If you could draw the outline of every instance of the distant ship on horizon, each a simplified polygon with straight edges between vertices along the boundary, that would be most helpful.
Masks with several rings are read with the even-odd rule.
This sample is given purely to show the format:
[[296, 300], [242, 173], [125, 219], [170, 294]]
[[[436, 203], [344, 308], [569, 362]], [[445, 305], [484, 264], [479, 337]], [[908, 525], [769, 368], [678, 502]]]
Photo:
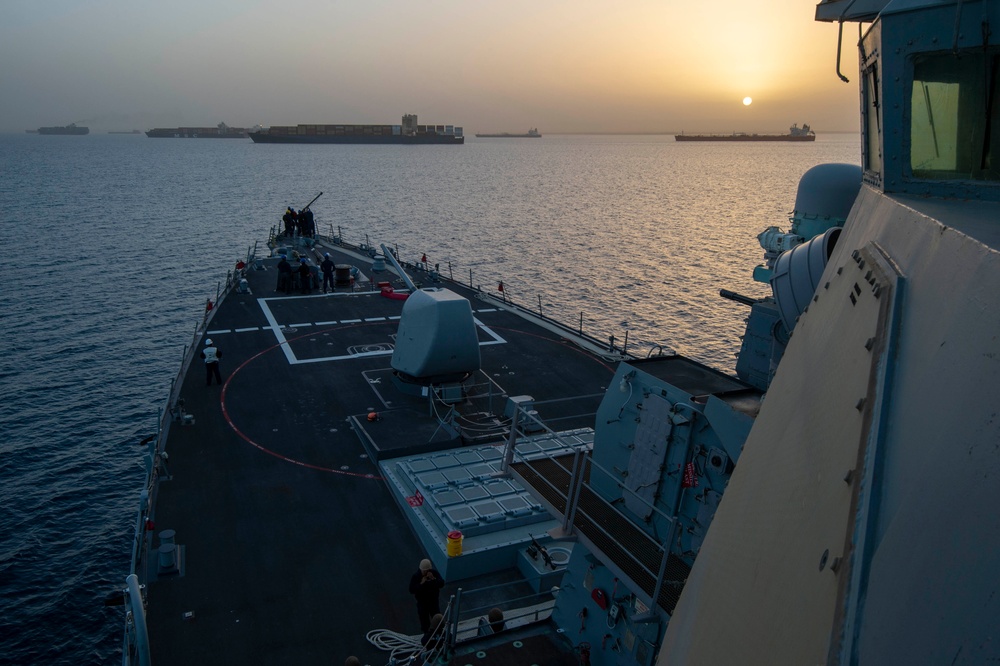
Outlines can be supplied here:
[[250, 133], [250, 139], [256, 143], [300, 144], [429, 144], [460, 145], [464, 143], [463, 127], [451, 125], [426, 125], [418, 124], [418, 117], [414, 114], [404, 114], [400, 125], [344, 124], [300, 124], [293, 126], [273, 126]]
[[815, 134], [808, 124], [804, 124], [800, 129], [796, 123], [789, 128], [789, 134], [760, 134], [742, 133], [722, 134], [675, 134], [675, 141], [739, 141], [744, 142], [767, 141], [781, 141], [804, 142], [815, 140]]
[[145, 132], [146, 136], [152, 138], [245, 138], [249, 137], [249, 131], [245, 128], [230, 127], [221, 121], [216, 127], [188, 127], [166, 128], [155, 128]]
[[143, 133], [137, 129], [132, 130], [108, 131], [108, 134], [118, 134], [137, 135]]
[[37, 133], [41, 135], [85, 135], [89, 133], [89, 127], [81, 126], [77, 126], [74, 122], [66, 126], [46, 127], [41, 127], [36, 130], [26, 130], [27, 133]]
[[478, 133], [474, 135], [478, 138], [540, 138], [542, 136], [536, 128], [532, 128], [527, 133], [509, 133], [505, 132], [501, 133]]

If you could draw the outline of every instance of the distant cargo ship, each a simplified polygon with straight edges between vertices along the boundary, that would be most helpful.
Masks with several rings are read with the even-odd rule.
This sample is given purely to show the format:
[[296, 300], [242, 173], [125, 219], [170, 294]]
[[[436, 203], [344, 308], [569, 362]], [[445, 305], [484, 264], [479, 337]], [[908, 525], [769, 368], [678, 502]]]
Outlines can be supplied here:
[[402, 125], [308, 124], [301, 124], [294, 126], [275, 126], [250, 133], [250, 137], [255, 143], [316, 144], [464, 144], [463, 128], [450, 125], [420, 125], [416, 115], [407, 114], [402, 117]]
[[746, 141], [750, 142], [759, 141], [786, 141], [799, 142], [815, 140], [815, 134], [808, 124], [804, 124], [801, 128], [794, 123], [787, 134], [750, 134], [744, 133], [722, 134], [683, 134], [675, 135], [676, 141]]
[[189, 127], [167, 128], [155, 128], [146, 132], [146, 136], [152, 138], [247, 138], [249, 131], [245, 128], [229, 127], [224, 123], [220, 123], [215, 127]]
[[536, 128], [532, 128], [526, 133], [486, 133], [481, 134], [477, 133], [475, 136], [478, 138], [539, 138], [542, 136]]
[[[64, 127], [40, 127], [37, 131], [38, 134], [45, 135], [86, 135], [90, 132], [88, 127], [77, 126], [74, 122]], [[27, 131], [30, 133], [33, 131], [29, 130]]]

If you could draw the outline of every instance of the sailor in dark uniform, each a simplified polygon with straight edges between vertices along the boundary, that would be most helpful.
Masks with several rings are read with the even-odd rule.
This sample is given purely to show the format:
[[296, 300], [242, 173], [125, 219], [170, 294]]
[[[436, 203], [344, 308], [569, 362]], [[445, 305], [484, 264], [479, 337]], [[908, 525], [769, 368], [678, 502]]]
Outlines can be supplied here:
[[327, 289], [329, 285], [330, 291], [335, 291], [334, 286], [334, 280], [333, 275], [335, 266], [331, 258], [329, 253], [325, 253], [323, 262], [320, 264], [323, 275], [323, 294], [327, 293]]
[[439, 593], [444, 585], [444, 581], [439, 572], [433, 566], [430, 560], [425, 559], [420, 562], [418, 571], [412, 575], [409, 586], [409, 591], [416, 599], [417, 608], [422, 632], [429, 631], [432, 616], [440, 613], [439, 602]]
[[310, 293], [312, 278], [311, 269], [304, 257], [300, 259], [300, 265], [298, 271], [299, 277], [299, 281], [302, 293], [306, 294]]
[[277, 290], [286, 293], [290, 293], [292, 278], [292, 268], [286, 257], [283, 254], [277, 266], [278, 276]]
[[218, 384], [222, 385], [222, 380], [219, 368], [219, 361], [222, 355], [221, 350], [215, 347], [211, 339], [206, 339], [204, 348], [200, 355], [205, 362], [206, 370], [206, 377], [207, 385], [211, 386], [213, 377], [217, 380]]

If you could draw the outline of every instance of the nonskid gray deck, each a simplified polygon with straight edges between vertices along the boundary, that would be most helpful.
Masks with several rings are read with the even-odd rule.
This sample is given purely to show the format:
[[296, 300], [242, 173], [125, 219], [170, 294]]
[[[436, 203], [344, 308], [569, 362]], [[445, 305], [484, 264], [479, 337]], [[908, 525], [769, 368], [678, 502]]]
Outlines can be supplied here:
[[[208, 386], [197, 358], [180, 392], [194, 425], [172, 427], [167, 444], [170, 478], [161, 484], [153, 518], [156, 531], [173, 530], [183, 565], [179, 573], [166, 573], [148, 583], [150, 639], [155, 663], [314, 663], [356, 654], [365, 663], [380, 664], [387, 656], [366, 644], [365, 633], [378, 627], [413, 634], [419, 631], [413, 599], [406, 591], [409, 576], [428, 552], [400, 504], [399, 490], [385, 480], [374, 459], [371, 441], [381, 442], [375, 454], [389, 459], [406, 455], [420, 456], [465, 443], [463, 437], [433, 439], [439, 425], [422, 406], [393, 391], [388, 377], [393, 340], [403, 302], [381, 297], [367, 280], [331, 295], [278, 294], [273, 260], [247, 271], [249, 293], [231, 293], [214, 311], [207, 333], [222, 351], [223, 386]], [[540, 402], [576, 396], [577, 401], [549, 402], [538, 410], [568, 429], [592, 426], [592, 413], [615, 368], [612, 364], [511, 313], [472, 298], [473, 309], [479, 325], [484, 381], [498, 410], [507, 395], [530, 395]], [[460, 583], [465, 588], [520, 577], [513, 567]], [[368, 425], [364, 417], [373, 409], [382, 413], [379, 421]], [[450, 579], [442, 595], [443, 602], [460, 584]], [[334, 261], [358, 263], [358, 259], [341, 256]], [[482, 405], [472, 405], [469, 417], [483, 410]], [[362, 264], [362, 279], [371, 274]]]

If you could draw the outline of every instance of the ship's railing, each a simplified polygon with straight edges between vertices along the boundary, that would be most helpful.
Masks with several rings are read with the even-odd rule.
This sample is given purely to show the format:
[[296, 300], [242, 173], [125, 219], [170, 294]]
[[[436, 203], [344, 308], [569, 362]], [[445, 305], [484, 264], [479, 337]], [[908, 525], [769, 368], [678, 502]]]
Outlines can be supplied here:
[[[613, 334], [603, 337], [593, 328], [594, 323], [583, 310], [575, 314], [574, 321], [576, 325], [572, 326], [550, 316], [544, 304], [542, 293], [536, 293], [534, 297], [523, 298], [519, 295], [527, 291], [519, 276], [493, 270], [490, 266], [465, 268], [458, 262], [445, 258], [439, 261], [432, 261], [426, 252], [393, 243], [390, 249], [401, 266], [420, 280], [419, 286], [431, 286], [443, 283], [451, 283], [475, 290], [480, 298], [535, 318], [548, 327], [560, 333], [583, 341], [594, 350], [612, 359], [633, 358], [629, 351], [629, 330], [625, 332], [624, 340], [620, 340]], [[338, 246], [372, 257], [381, 253], [381, 248], [364, 232], [352, 235], [351, 230], [341, 225], [330, 224], [328, 234], [317, 233], [315, 240]], [[276, 227], [271, 227], [268, 241], [272, 246], [285, 237]], [[549, 305], [553, 315], [569, 318], [569, 309]], [[650, 353], [665, 348], [661, 345], [656, 345]]]
[[[466, 442], [494, 440], [509, 435], [512, 419], [506, 412], [509, 401], [509, 395], [484, 373], [479, 373], [463, 384], [463, 402], [464, 408], [461, 412], [436, 389], [429, 393], [430, 408], [439, 422], [447, 422], [458, 428]], [[539, 401], [533, 400], [531, 410], [546, 410], [545, 427], [550, 433], [553, 425], [566, 424], [568, 428], [591, 427], [604, 393], [597, 393]], [[481, 377], [482, 381], [476, 381], [474, 377]]]
[[[604, 468], [593, 460], [589, 446], [576, 446], [573, 454], [541, 452], [525, 456], [517, 451], [518, 438], [530, 435], [535, 437], [540, 429], [555, 436], [559, 435], [539, 418], [534, 408], [517, 405], [503, 457], [502, 474], [510, 474], [515, 462], [531, 471], [530, 475], [518, 472], [526, 486], [548, 506], [553, 514], [561, 517], [563, 534], [574, 534], [620, 578], [632, 582], [635, 593], [650, 608], [663, 605], [661, 594], [664, 587], [678, 588], [684, 581], [669, 580], [667, 567], [678, 524], [676, 517], [667, 513], [622, 483], [620, 474]], [[657, 540], [612, 503], [605, 500], [593, 487], [594, 476], [599, 474], [611, 479], [614, 485], [659, 516], [670, 528], [664, 539]], [[641, 533], [645, 540], [643, 553], [636, 552], [636, 544], [632, 538], [626, 543], [619, 539], [612, 527], [612, 523], [631, 526], [633, 533]], [[568, 478], [568, 484], [557, 484], [550, 479], [553, 469], [559, 470], [563, 478]], [[600, 516], [588, 511], [580, 499], [586, 493], [593, 507], [601, 512]], [[577, 528], [586, 523], [589, 535]]]
[[[431, 627], [431, 633], [424, 645], [416, 638], [385, 630], [373, 630], [366, 635], [369, 642], [379, 648], [390, 652], [386, 666], [424, 666], [429, 664], [448, 663], [454, 658], [456, 645], [478, 638], [501, 633], [546, 620], [551, 615], [555, 602], [555, 594], [552, 590], [516, 596], [515, 586], [524, 586], [524, 581], [507, 583], [468, 590], [460, 588], [450, 597], [439, 624]], [[501, 618], [494, 617], [498, 610]]]
[[[526, 594], [517, 594], [518, 589], [525, 586], [524, 580], [472, 589], [458, 588], [454, 600], [453, 611], [448, 618], [451, 623], [451, 633], [456, 644], [486, 635], [498, 633], [545, 620], [550, 617], [555, 604], [555, 594], [552, 589]], [[502, 619], [495, 622], [496, 626], [490, 623], [490, 612], [496, 610], [500, 611]]]
[[248, 248], [245, 261], [237, 261], [234, 268], [227, 271], [225, 280], [217, 282], [215, 302], [209, 299], [205, 309], [196, 322], [190, 343], [183, 346], [178, 373], [171, 381], [165, 408], [159, 410], [157, 434], [150, 441], [146, 457], [146, 479], [140, 495], [136, 517], [129, 575], [122, 596], [126, 607], [125, 628], [123, 642], [123, 666], [147, 666], [150, 662], [149, 649], [145, 626], [145, 587], [149, 565], [149, 549], [151, 534], [155, 529], [155, 516], [152, 511], [158, 492], [158, 481], [161, 475], [169, 475], [168, 465], [169, 455], [165, 448], [172, 423], [185, 424], [184, 402], [178, 398], [188, 368], [193, 361], [200, 342], [220, 302], [239, 285], [245, 271], [255, 260], [258, 247], [256, 243]]

